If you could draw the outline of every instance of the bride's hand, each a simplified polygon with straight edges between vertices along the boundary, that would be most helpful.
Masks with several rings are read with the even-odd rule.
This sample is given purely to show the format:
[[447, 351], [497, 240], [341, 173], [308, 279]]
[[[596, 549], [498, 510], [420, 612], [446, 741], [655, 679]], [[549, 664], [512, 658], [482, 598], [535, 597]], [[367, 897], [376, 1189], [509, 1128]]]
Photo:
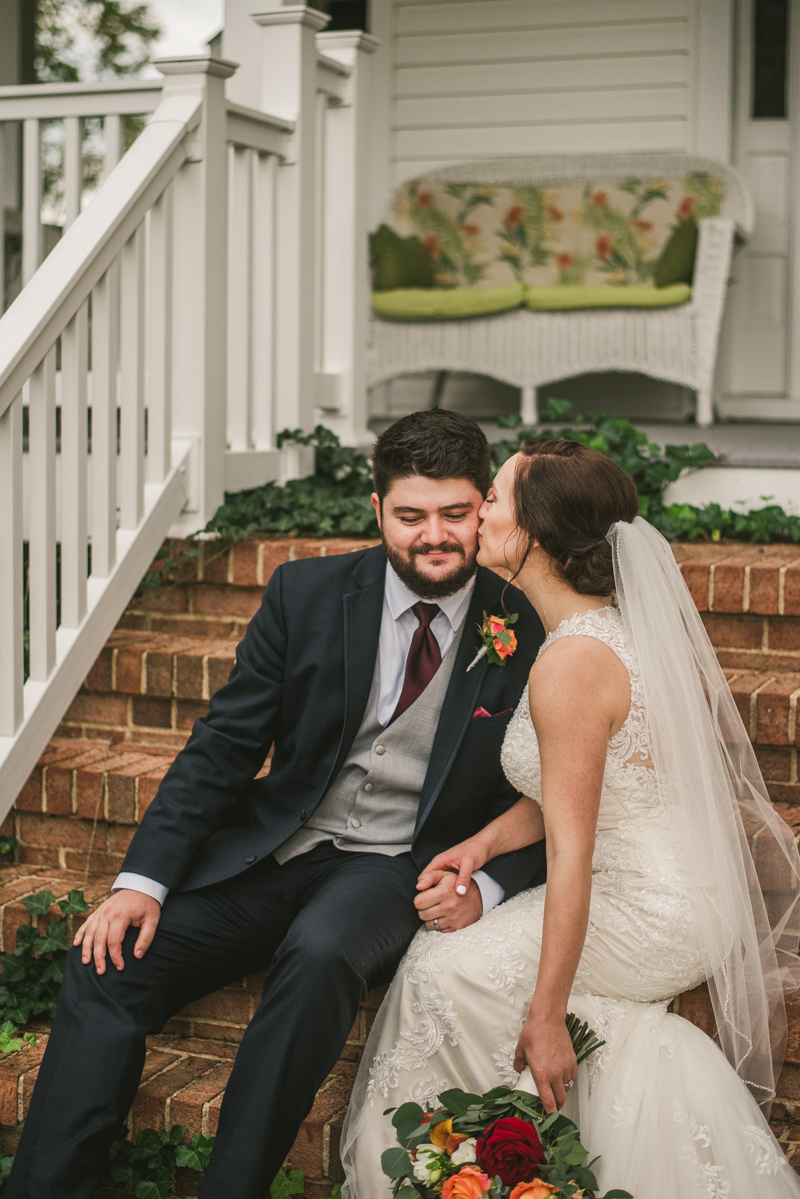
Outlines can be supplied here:
[[564, 1020], [545, 1021], [529, 1016], [523, 1028], [516, 1050], [514, 1061], [514, 1069], [519, 1072], [529, 1067], [545, 1110], [549, 1114], [562, 1107], [566, 1099], [567, 1083], [578, 1081], [577, 1061], [573, 1046]]
[[435, 856], [419, 876], [417, 888], [423, 890], [434, 884], [441, 876], [441, 872], [452, 872], [457, 874], [456, 887], [457, 894], [462, 895], [466, 894], [474, 871], [481, 869], [490, 857], [480, 835], [468, 839]]

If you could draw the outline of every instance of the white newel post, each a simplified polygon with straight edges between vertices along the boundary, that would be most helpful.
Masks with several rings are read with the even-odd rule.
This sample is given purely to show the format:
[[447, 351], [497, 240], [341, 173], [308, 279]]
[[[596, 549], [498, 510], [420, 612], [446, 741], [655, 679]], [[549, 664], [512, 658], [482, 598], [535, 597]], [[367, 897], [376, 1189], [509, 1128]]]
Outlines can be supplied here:
[[342, 103], [327, 108], [323, 222], [323, 237], [321, 370], [325, 378], [339, 381], [335, 389], [338, 405], [320, 413], [322, 421], [338, 434], [343, 443], [352, 445], [369, 443], [365, 364], [368, 329], [370, 284], [368, 270], [370, 93], [372, 56], [379, 46], [378, 40], [360, 31], [317, 34], [317, 47], [325, 54], [350, 68]]
[[[261, 29], [261, 63], [259, 109], [295, 122], [295, 130], [287, 142], [287, 156], [278, 169], [276, 202], [275, 345], [274, 383], [275, 389], [275, 430], [300, 427], [308, 431], [315, 425], [315, 265], [318, 252], [316, 220], [317, 172], [317, 51], [315, 36], [330, 21], [328, 16], [304, 5], [291, 5], [254, 13], [252, 18]], [[289, 461], [283, 476], [293, 473]]]
[[225, 80], [235, 72], [236, 64], [207, 55], [155, 60], [155, 65], [166, 77], [163, 102], [172, 94], [196, 93], [203, 96], [202, 118], [190, 136], [189, 157], [174, 179], [172, 323], [172, 415], [174, 440], [191, 444], [187, 504], [170, 533], [180, 537], [203, 527], [223, 501], [226, 436], [227, 274], [227, 165]]

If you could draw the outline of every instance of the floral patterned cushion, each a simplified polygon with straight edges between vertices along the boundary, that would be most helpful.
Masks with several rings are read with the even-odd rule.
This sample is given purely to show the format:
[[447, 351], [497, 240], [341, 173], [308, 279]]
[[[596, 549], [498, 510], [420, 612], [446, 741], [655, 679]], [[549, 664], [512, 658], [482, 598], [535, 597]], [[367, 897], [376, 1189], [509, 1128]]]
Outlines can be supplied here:
[[585, 184], [550, 188], [536, 185], [496, 186], [422, 179], [411, 180], [400, 189], [396, 201], [394, 227], [403, 236], [416, 235], [422, 240], [436, 268], [437, 287], [499, 287], [517, 282], [536, 287], [560, 284], [652, 286], [654, 270], [663, 249], [677, 223], [694, 215], [697, 220], [718, 215], [722, 197], [721, 181], [703, 172], [681, 178], [590, 181]]

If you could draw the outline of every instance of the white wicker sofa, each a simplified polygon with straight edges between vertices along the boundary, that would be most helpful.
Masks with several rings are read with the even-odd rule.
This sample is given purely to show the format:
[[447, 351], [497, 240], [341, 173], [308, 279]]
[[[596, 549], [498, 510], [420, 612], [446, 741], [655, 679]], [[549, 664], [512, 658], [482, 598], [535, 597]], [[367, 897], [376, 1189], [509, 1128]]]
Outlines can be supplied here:
[[541, 188], [574, 187], [590, 180], [660, 179], [706, 172], [721, 183], [720, 215], [700, 220], [691, 300], [677, 308], [610, 308], [561, 311], [531, 311], [524, 307], [494, 315], [451, 320], [387, 320], [373, 315], [367, 359], [368, 384], [372, 386], [404, 374], [445, 370], [485, 374], [522, 389], [522, 416], [526, 423], [536, 421], [535, 393], [541, 385], [574, 375], [604, 371], [631, 371], [680, 384], [697, 391], [697, 425], [713, 424], [712, 383], [731, 258], [735, 241], [745, 239], [753, 229], [753, 205], [744, 183], [733, 169], [721, 162], [685, 154], [641, 154], [518, 158], [466, 163], [431, 173], [428, 177], [446, 185], [481, 182], [489, 187], [536, 185]]

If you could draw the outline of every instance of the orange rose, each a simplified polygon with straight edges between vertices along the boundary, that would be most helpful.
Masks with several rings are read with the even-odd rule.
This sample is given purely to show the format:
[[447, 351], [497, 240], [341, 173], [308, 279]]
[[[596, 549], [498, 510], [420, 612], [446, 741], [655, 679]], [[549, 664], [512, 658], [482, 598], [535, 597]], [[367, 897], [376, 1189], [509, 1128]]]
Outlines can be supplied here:
[[680, 220], [687, 220], [693, 215], [695, 204], [695, 199], [690, 196], [685, 196], [681, 201], [677, 210], [677, 214]]
[[496, 638], [494, 642], [494, 647], [501, 659], [504, 659], [515, 651], [517, 647], [517, 643], [515, 634], [509, 630], [510, 641], [505, 643]]
[[436, 259], [439, 255], [439, 247], [438, 238], [434, 235], [425, 236], [423, 243], [428, 254], [431, 259]]
[[541, 1179], [535, 1179], [530, 1182], [518, 1184], [511, 1192], [509, 1199], [547, 1199], [547, 1196], [558, 1193], [559, 1188], [548, 1183]]
[[502, 631], [505, 626], [504, 618], [500, 618], [492, 616], [489, 617], [489, 626], [492, 634], [496, 634]]
[[452, 1119], [439, 1122], [430, 1129], [430, 1140], [437, 1148], [444, 1149], [446, 1146], [449, 1138], [452, 1134]]
[[571, 253], [565, 252], [556, 256], [555, 261], [559, 269], [565, 270], [573, 265], [573, 259]]
[[433, 194], [429, 192], [422, 192], [417, 194], [416, 201], [418, 206], [422, 208], [427, 208], [432, 206], [433, 202]]
[[592, 207], [597, 208], [602, 208], [606, 206], [608, 201], [607, 193], [601, 190], [598, 190], [592, 194], [590, 201]]
[[442, 1191], [442, 1199], [483, 1199], [483, 1195], [491, 1188], [491, 1181], [488, 1175], [473, 1167], [466, 1166], [457, 1174], [449, 1178], [444, 1184]]
[[516, 205], [508, 209], [504, 221], [506, 228], [514, 228], [520, 225], [524, 212], [524, 207]]
[[612, 245], [611, 238], [607, 235], [599, 235], [596, 240], [596, 252], [598, 256], [603, 259], [610, 259], [612, 251]]

